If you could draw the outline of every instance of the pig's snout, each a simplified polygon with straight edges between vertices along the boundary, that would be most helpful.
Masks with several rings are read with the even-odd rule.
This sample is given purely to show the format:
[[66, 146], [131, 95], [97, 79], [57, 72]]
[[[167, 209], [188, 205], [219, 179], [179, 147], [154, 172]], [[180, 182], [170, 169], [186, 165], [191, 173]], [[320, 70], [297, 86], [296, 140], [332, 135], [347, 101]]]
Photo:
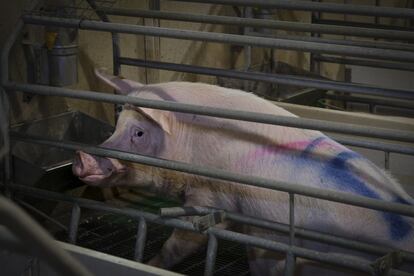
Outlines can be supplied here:
[[122, 173], [126, 171], [126, 167], [119, 162], [118, 160], [95, 156], [89, 154], [81, 151], [77, 151], [75, 158], [73, 162], [72, 169], [73, 173], [77, 176], [83, 181], [89, 183], [94, 183], [99, 182], [108, 178], [112, 175], [116, 173]]

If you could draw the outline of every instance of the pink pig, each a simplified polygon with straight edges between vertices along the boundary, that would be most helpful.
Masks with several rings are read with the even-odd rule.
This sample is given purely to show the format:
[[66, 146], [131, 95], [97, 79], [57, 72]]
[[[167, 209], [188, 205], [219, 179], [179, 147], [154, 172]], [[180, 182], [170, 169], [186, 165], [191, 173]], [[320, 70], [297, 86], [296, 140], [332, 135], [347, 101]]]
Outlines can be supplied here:
[[[320, 132], [302, 129], [151, 109], [126, 105], [121, 113], [114, 134], [100, 146], [202, 166], [222, 169], [232, 172], [256, 176], [314, 187], [342, 191], [382, 200], [413, 205], [414, 201], [392, 177], [358, 154], [335, 142]], [[93, 156], [79, 151], [73, 165], [73, 172], [85, 183], [96, 186], [131, 186], [151, 189], [163, 195], [183, 198], [183, 206], [208, 206], [288, 224], [288, 194], [282, 192], [222, 181], [108, 158]], [[414, 220], [408, 217], [301, 196], [295, 196], [295, 226], [343, 236], [348, 238], [372, 242], [414, 252]], [[129, 80], [96, 72], [98, 77], [122, 94], [146, 99], [167, 101], [287, 116], [295, 116], [287, 111], [250, 93], [200, 83], [172, 82], [145, 86]], [[161, 252], [148, 263], [165, 268], [172, 267], [207, 242], [205, 236], [176, 229], [164, 245]], [[272, 275], [283, 272], [285, 256], [256, 248], [249, 248], [248, 253], [251, 272], [257, 275]], [[243, 227], [245, 233], [277, 240], [284, 240], [274, 233], [252, 227]], [[302, 274], [313, 273], [314, 263], [298, 262], [297, 271]], [[318, 247], [319, 251], [342, 253], [339, 249], [332, 246]], [[318, 266], [318, 275], [333, 273]], [[230, 223], [223, 223], [218, 227], [226, 228], [231, 227]]]

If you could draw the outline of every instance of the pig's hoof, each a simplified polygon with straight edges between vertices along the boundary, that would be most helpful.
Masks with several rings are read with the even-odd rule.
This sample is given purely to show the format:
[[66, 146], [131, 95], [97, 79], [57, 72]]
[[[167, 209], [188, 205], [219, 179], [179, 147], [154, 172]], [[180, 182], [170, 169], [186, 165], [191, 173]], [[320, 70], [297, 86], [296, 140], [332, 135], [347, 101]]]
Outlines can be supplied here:
[[160, 255], [156, 255], [156, 256], [151, 259], [151, 260], [147, 262], [147, 265], [158, 267], [162, 268], [163, 267], [164, 267], [162, 259]]

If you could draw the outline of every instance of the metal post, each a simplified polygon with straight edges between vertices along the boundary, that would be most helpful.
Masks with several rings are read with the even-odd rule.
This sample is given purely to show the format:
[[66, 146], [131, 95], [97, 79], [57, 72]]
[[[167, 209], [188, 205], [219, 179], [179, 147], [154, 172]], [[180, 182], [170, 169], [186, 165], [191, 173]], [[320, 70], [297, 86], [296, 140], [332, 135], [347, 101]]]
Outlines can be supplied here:
[[[289, 246], [292, 247], [296, 244], [294, 243], [295, 233], [295, 228], [294, 223], [295, 225], [294, 210], [294, 200], [295, 196], [293, 193], [289, 193]], [[287, 276], [294, 275], [295, 263], [295, 257], [291, 250], [286, 255], [285, 270], [284, 275]]]
[[147, 226], [146, 221], [144, 217], [140, 217], [139, 220], [137, 235], [135, 247], [134, 260], [138, 262], [142, 262], [143, 258], [147, 232]]
[[[244, 45], [244, 71], [246, 72], [250, 71], [252, 63], [252, 48], [250, 45], [246, 45], [245, 47]], [[244, 10], [244, 17], [247, 18], [251, 18], [253, 17], [252, 8], [250, 7], [245, 7]], [[250, 91], [249, 82], [248, 80], [244, 80], [244, 90], [249, 91]], [[250, 27], [245, 27], [243, 30], [243, 34], [246, 35], [253, 29]]]
[[386, 170], [389, 170], [390, 168], [390, 153], [389, 151], [385, 151], [384, 154], [384, 166]]
[[205, 276], [209, 276], [213, 275], [216, 258], [217, 250], [217, 239], [215, 235], [210, 233], [209, 232], [208, 239], [208, 245], [206, 257], [205, 270], [204, 274]]
[[69, 243], [76, 244], [77, 236], [78, 229], [81, 212], [80, 206], [79, 205], [75, 203], [72, 208], [71, 218], [68, 236]]

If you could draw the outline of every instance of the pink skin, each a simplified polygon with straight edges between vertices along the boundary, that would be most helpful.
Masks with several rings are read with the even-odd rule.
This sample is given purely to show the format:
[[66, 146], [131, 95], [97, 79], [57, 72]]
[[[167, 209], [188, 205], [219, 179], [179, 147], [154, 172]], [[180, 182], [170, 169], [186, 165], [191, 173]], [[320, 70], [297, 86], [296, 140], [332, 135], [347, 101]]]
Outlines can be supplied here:
[[[268, 146], [260, 147], [247, 153], [247, 155], [237, 161], [237, 164], [243, 164], [252, 162], [256, 162], [259, 159], [264, 157], [268, 155], [275, 155], [279, 153], [284, 150], [300, 152], [304, 151], [312, 142], [312, 140], [303, 140], [283, 144], [276, 146]], [[332, 141], [328, 140], [324, 140], [319, 142], [317, 146], [320, 149], [345, 149], [342, 145], [332, 143]]]
[[79, 179], [86, 183], [90, 185], [99, 185], [103, 183], [106, 179], [115, 175], [124, 174], [126, 171], [126, 167], [117, 160], [116, 159], [106, 158], [91, 155], [87, 153], [81, 151], [77, 151], [76, 156], [73, 163], [72, 169], [74, 174], [79, 177]]

